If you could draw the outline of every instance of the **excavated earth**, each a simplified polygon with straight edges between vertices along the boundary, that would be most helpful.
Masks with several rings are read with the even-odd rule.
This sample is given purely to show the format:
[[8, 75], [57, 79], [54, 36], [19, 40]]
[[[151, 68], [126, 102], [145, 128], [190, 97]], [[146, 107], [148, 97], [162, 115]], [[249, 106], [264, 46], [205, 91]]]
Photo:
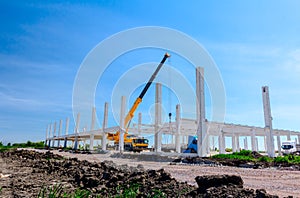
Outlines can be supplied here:
[[195, 181], [197, 186], [188, 184], [187, 182], [179, 182], [163, 169], [154, 170], [146, 169], [141, 165], [134, 167], [126, 165], [117, 165], [111, 161], [91, 162], [84, 160], [79, 160], [76, 158], [70, 158], [48, 152], [43, 153], [27, 150], [14, 150], [12, 151], [0, 153], [0, 197], [38, 197], [39, 193], [46, 189], [50, 189], [54, 186], [60, 185], [66, 193], [72, 193], [77, 189], [85, 189], [91, 192], [90, 197], [113, 197], [124, 194], [124, 192], [134, 186], [137, 197], [234, 197], [279, 197], [267, 194], [264, 189], [247, 189], [243, 187], [243, 181], [240, 176], [234, 175], [205, 175], [199, 176], [195, 175]]

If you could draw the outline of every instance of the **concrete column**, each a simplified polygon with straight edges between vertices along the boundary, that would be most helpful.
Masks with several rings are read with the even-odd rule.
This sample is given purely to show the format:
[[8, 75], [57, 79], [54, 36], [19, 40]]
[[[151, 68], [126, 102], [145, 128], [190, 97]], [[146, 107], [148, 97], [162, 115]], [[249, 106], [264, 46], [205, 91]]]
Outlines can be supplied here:
[[225, 136], [223, 130], [220, 131], [219, 140], [219, 153], [221, 154], [225, 154]]
[[119, 145], [119, 149], [120, 153], [123, 153], [124, 149], [124, 125], [125, 113], [126, 101], [126, 97], [124, 96], [121, 97], [121, 101], [120, 118], [120, 132]]
[[300, 135], [296, 135], [298, 136], [298, 144], [300, 144]]
[[77, 116], [75, 128], [75, 138], [74, 147], [73, 147], [76, 151], [78, 148], [78, 136], [79, 132], [80, 120], [80, 113], [78, 113]]
[[237, 152], [236, 138], [234, 134], [232, 137], [232, 150], [233, 152]]
[[95, 124], [96, 114], [96, 109], [94, 106], [92, 109], [92, 114], [91, 127], [90, 129], [92, 132], [95, 128]]
[[47, 145], [48, 137], [49, 125], [47, 125], [45, 139], [45, 148]]
[[252, 151], [258, 151], [258, 148], [256, 146], [256, 142], [255, 129], [251, 129], [251, 145]]
[[106, 149], [107, 140], [106, 135], [104, 132], [107, 127], [108, 121], [108, 104], [109, 103], [105, 102], [104, 109], [104, 114], [102, 128], [103, 133], [102, 140], [102, 150], [105, 151], [106, 151], [107, 147]]
[[94, 134], [91, 134], [90, 137], [90, 146], [89, 150], [92, 151], [94, 150]]
[[209, 135], [207, 133], [207, 137], [206, 150], [205, 151], [206, 155], [210, 154], [210, 149], [211, 141], [212, 141]]
[[83, 149], [86, 150], [86, 139], [84, 139], [83, 142]]
[[198, 139], [197, 144], [197, 152], [198, 156], [203, 157], [207, 156], [207, 150], [206, 152], [207, 144], [207, 134], [205, 120], [205, 109], [204, 90], [204, 68], [200, 67], [197, 67], [196, 70], [196, 101], [197, 126], [197, 135]]
[[281, 143], [280, 134], [278, 134], [277, 137], [277, 143], [278, 151], [278, 155], [282, 155], [281, 148]]
[[[60, 120], [59, 125], [58, 137], [62, 136], [61, 135], [62, 127], [62, 120]], [[57, 145], [57, 147], [60, 147], [60, 140], [58, 140]]]
[[51, 142], [52, 136], [51, 132], [52, 128], [52, 122], [49, 127], [49, 134], [48, 138], [49, 136], [48, 146], [50, 149], [51, 145]]
[[66, 122], [65, 131], [65, 135], [68, 135], [69, 127], [69, 118], [66, 118]]
[[64, 140], [64, 144], [63, 148], [67, 148], [67, 138], [65, 136]]
[[236, 147], [238, 153], [240, 150], [240, 140], [239, 135], [236, 135], [235, 139], [236, 137]]
[[259, 151], [258, 138], [255, 138], [255, 143], [257, 150], [258, 153]]
[[264, 136], [264, 146], [266, 153], [268, 150], [267, 149], [267, 145], [268, 143], [267, 142], [268, 140], [266, 136]]
[[290, 141], [291, 141], [291, 133], [289, 131], [287, 135], [287, 140]]
[[263, 105], [264, 113], [265, 125], [265, 129], [267, 140], [267, 148], [268, 156], [271, 157], [275, 157], [274, 137], [273, 135], [272, 120], [271, 111], [269, 94], [269, 90], [268, 86], [264, 86], [262, 87]]
[[244, 149], [246, 150], [250, 149], [248, 147], [248, 141], [246, 136], [244, 139]]
[[162, 85], [160, 83], [156, 83], [156, 87], [155, 102], [155, 145], [154, 145], [156, 153], [157, 152], [161, 152], [162, 136], [162, 134], [160, 130], [161, 120], [161, 108], [162, 96], [161, 98], [162, 92]]
[[[69, 127], [69, 118], [66, 118], [65, 132], [65, 135], [67, 136], [68, 135]], [[64, 148], [68, 147], [67, 146], [67, 137], [66, 137], [64, 139]]]
[[76, 134], [79, 133], [80, 121], [80, 113], [78, 113], [77, 116], [75, 128], [75, 131], [74, 131]]
[[210, 146], [211, 146], [210, 150], [214, 151], [215, 149], [215, 136], [211, 136], [212, 140], [212, 142]]
[[[57, 137], [56, 136], [56, 122], [54, 122], [53, 131], [53, 138]], [[55, 142], [54, 138], [52, 142], [52, 147], [54, 147]]]
[[180, 107], [181, 108], [179, 104], [177, 104], [176, 107], [176, 127], [175, 142], [175, 149], [177, 153], [181, 153], [181, 146], [180, 137], [181, 121], [181, 111]]
[[138, 135], [141, 136], [141, 131], [142, 117], [142, 113], [138, 113]]

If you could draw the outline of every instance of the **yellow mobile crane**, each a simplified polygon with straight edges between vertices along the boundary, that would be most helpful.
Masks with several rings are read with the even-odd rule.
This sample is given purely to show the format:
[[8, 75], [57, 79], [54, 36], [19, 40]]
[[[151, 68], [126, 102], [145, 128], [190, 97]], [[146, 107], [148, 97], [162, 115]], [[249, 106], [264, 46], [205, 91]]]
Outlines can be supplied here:
[[[125, 128], [124, 140], [124, 146], [125, 150], [135, 151], [139, 151], [146, 150], [148, 147], [148, 139], [146, 139], [142, 137], [138, 137], [135, 135], [129, 135], [128, 132], [129, 126], [132, 119], [137, 108], [142, 101], [143, 98], [161, 68], [166, 60], [166, 59], [170, 57], [171, 56], [167, 53], [166, 53], [147, 83], [137, 99], [135, 101], [125, 118], [124, 124]], [[119, 144], [120, 135], [120, 131], [117, 131], [115, 134], [111, 133], [107, 133], [107, 139], [113, 141], [114, 141], [115, 146]]]

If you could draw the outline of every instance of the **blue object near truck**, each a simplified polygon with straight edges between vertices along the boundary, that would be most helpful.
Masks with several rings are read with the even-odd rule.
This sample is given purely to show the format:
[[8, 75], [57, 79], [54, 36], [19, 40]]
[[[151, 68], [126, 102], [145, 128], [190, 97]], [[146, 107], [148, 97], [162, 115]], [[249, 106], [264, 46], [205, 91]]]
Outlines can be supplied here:
[[197, 136], [189, 136], [188, 139], [188, 145], [187, 149], [182, 153], [197, 153]]

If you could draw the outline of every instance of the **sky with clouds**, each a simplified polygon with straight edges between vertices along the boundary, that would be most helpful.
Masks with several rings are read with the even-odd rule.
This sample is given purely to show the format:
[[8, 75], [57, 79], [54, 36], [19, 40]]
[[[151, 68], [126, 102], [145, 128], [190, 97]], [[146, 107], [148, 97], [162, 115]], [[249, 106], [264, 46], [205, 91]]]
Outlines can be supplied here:
[[[264, 126], [261, 87], [265, 85], [269, 86], [274, 128], [287, 129], [300, 131], [300, 105], [299, 101], [300, 95], [300, 36], [300, 15], [299, 10], [300, 2], [295, 0], [279, 1], [236, 1], [232, 0], [226, 1], [134, 1], [92, 1], [88, 3], [83, 1], [14, 1], [0, 1], [0, 22], [1, 26], [0, 45], [0, 142], [15, 142], [44, 140], [47, 126], [62, 119], [71, 118], [70, 133], [74, 127], [72, 111], [72, 97], [74, 81], [81, 64], [90, 51], [99, 43], [110, 36], [126, 29], [144, 26], [158, 26], [171, 28], [187, 34], [201, 44], [208, 52], [214, 60], [222, 77], [226, 93], [226, 109], [225, 122], [249, 125]], [[102, 119], [104, 101], [110, 102], [109, 94], [114, 87], [115, 82], [129, 69], [139, 64], [160, 61], [163, 55], [162, 51], [142, 49], [135, 52], [124, 55], [114, 62], [99, 82], [95, 96], [98, 120]], [[150, 90], [139, 110], [143, 112], [149, 112], [149, 104], [154, 101], [154, 85]], [[171, 67], [178, 60], [183, 67], [186, 63], [186, 68], [192, 68], [181, 58], [176, 56], [168, 63]], [[177, 67], [186, 78], [193, 79], [194, 71]], [[167, 96], [168, 90], [163, 90], [165, 94], [162, 99], [174, 106], [177, 100]], [[207, 115], [210, 119], [210, 96], [206, 88], [206, 99]], [[133, 91], [128, 104], [133, 102], [142, 86]], [[190, 84], [194, 86], [194, 79]], [[166, 111], [173, 111], [166, 107]], [[114, 116], [110, 115], [111, 121]]]

